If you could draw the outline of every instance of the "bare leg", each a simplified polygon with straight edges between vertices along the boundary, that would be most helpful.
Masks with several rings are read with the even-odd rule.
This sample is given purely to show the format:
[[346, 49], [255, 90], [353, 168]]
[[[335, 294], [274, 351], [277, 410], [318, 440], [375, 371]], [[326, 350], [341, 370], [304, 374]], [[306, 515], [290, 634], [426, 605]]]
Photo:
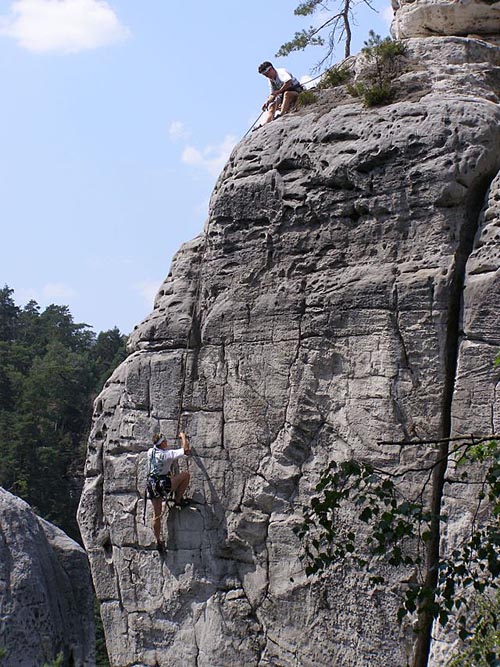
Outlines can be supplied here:
[[189, 484], [190, 480], [190, 476], [189, 472], [183, 472], [176, 475], [171, 478], [172, 491], [174, 492], [175, 496], [175, 502], [180, 502]]
[[283, 101], [281, 109], [281, 115], [287, 114], [294, 104], [295, 104], [299, 94], [295, 91], [286, 91], [283, 95]]
[[264, 119], [263, 124], [267, 124], [273, 120], [277, 109], [277, 105], [278, 104], [274, 103], [269, 105], [267, 109], [267, 113]]
[[153, 519], [152, 521], [153, 529], [156, 541], [159, 544], [161, 541], [161, 524], [162, 502], [163, 504], [162, 498], [156, 498], [152, 499], [153, 511]]

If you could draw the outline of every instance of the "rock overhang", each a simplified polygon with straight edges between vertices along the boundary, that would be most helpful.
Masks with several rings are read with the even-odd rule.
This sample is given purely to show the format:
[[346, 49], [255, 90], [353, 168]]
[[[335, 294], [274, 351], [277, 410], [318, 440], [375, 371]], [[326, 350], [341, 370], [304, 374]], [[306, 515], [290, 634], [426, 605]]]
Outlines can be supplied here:
[[402, 39], [414, 37], [445, 36], [467, 36], [481, 38], [496, 44], [500, 43], [500, 2], [493, 0], [396, 0], [395, 8], [395, 16], [390, 30], [396, 39]]

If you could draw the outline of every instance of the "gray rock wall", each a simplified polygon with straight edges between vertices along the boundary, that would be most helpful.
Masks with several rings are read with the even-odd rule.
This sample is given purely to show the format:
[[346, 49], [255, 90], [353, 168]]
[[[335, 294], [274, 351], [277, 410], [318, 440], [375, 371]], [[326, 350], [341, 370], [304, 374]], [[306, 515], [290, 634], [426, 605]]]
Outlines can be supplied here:
[[[499, 395], [500, 372], [494, 366], [494, 360], [500, 349], [500, 333], [498, 327], [498, 319], [500, 311], [500, 173], [492, 182], [486, 195], [484, 208], [481, 213], [473, 250], [467, 262], [461, 315], [457, 367], [452, 405], [453, 434], [484, 434], [500, 432]], [[471, 489], [460, 485], [447, 485], [445, 489], [446, 511], [449, 517], [443, 540], [449, 550], [458, 546], [471, 525], [478, 508], [477, 501], [477, 487]], [[450, 651], [460, 645], [456, 637], [449, 633], [445, 635], [441, 632], [439, 640], [433, 647], [433, 654], [436, 664], [446, 664], [446, 657]]]
[[64, 659], [63, 665], [72, 665], [76, 667], [92, 667], [95, 663], [95, 640], [93, 606], [93, 594], [88, 561], [84, 550], [53, 525], [37, 517], [25, 502], [0, 488], [0, 647], [6, 651], [1, 661], [2, 667], [40, 667], [51, 662], [61, 652]]
[[491, 42], [500, 43], [500, 2], [492, 0], [392, 0], [393, 7], [397, 10], [391, 29], [396, 39], [442, 35], [471, 36], [486, 39]]
[[[494, 280], [499, 266], [490, 209], [500, 165], [499, 48], [474, 39], [409, 39], [405, 69], [398, 80], [405, 98], [385, 107], [365, 109], [352, 98], [326, 93], [315, 110], [290, 115], [252, 134], [236, 147], [214, 190], [204, 235], [181, 247], [157, 296], [153, 312], [132, 335], [133, 352], [112, 377], [96, 404], [79, 519], [102, 608], [112, 664], [117, 667], [146, 665], [303, 667], [400, 667], [406, 664], [411, 638], [394, 623], [401, 580], [409, 574], [395, 571], [388, 591], [372, 589], [362, 575], [336, 566], [327, 577], [307, 580], [300, 559], [302, 549], [293, 531], [326, 463], [353, 455], [396, 468], [423, 459], [428, 452], [378, 446], [378, 440], [430, 437], [449, 432], [451, 421], [458, 432], [468, 419], [466, 367], [478, 367], [466, 351], [473, 338], [485, 338], [487, 353], [479, 367], [489, 368], [496, 340], [493, 321], [498, 309]], [[162, 521], [169, 549], [163, 558], [155, 549], [149, 514], [142, 524], [145, 452], [154, 429], [174, 437], [180, 410], [195, 451], [190, 463], [193, 494], [206, 503], [197, 511], [170, 511]], [[493, 411], [490, 370], [476, 375], [477, 391]], [[491, 302], [490, 325], [481, 315]], [[464, 280], [466, 309], [461, 309]]]

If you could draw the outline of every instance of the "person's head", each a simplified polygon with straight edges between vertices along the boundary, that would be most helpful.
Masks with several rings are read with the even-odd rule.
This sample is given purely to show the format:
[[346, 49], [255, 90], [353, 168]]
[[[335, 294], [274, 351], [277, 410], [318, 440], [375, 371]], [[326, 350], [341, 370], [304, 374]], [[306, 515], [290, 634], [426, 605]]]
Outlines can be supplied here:
[[153, 443], [155, 447], [163, 449], [167, 446], [167, 441], [163, 434], [159, 433], [155, 433], [153, 437]]
[[274, 78], [276, 72], [272, 63], [268, 61], [264, 61], [260, 66], [259, 64], [258, 72], [269, 78]]

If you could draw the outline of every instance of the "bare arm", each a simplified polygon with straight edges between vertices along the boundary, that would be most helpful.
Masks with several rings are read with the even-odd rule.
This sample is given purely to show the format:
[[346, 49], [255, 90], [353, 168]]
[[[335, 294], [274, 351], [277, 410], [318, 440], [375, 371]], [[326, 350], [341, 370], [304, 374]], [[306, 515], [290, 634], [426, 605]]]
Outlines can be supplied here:
[[275, 99], [293, 87], [293, 80], [291, 79], [284, 82], [283, 84], [278, 90], [271, 92], [266, 102], [262, 108], [263, 111], [267, 109], [270, 105], [275, 103]]
[[179, 435], [181, 440], [182, 447], [186, 456], [190, 453], [190, 446], [185, 433], [180, 431]]
[[279, 90], [275, 91], [272, 95], [277, 96], [281, 95], [292, 87], [293, 87], [293, 81], [290, 79], [283, 84]]

